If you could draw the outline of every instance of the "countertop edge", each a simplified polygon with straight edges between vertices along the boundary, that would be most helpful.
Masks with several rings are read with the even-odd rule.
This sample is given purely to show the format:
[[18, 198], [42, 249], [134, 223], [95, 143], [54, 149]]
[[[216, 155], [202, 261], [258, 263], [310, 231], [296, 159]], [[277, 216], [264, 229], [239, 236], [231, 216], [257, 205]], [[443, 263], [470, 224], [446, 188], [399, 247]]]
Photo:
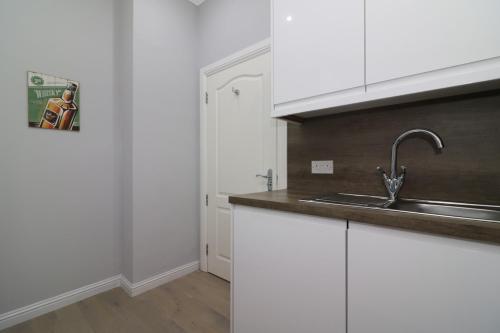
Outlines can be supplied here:
[[[347, 205], [308, 203], [299, 201], [299, 197], [304, 199], [308, 194], [289, 193], [285, 190], [280, 191], [257, 193], [246, 195], [229, 196], [229, 203], [233, 204], [273, 210], [330, 218], [343, 219], [351, 221], [412, 231], [471, 240], [500, 244], [500, 223], [465, 218], [397, 211], [378, 208], [359, 207]], [[276, 193], [280, 198], [272, 198]]]

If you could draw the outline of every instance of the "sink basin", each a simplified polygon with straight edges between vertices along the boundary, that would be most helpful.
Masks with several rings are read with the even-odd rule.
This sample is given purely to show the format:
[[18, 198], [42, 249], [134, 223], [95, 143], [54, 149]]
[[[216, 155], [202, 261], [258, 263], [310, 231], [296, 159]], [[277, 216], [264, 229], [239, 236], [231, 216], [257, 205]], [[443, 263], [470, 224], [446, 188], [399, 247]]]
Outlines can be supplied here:
[[494, 206], [489, 206], [466, 204], [445, 203], [416, 201], [401, 200], [392, 204], [389, 209], [401, 211], [421, 213], [448, 216], [486, 220], [500, 222], [500, 207]]
[[401, 199], [391, 205], [386, 197], [352, 194], [338, 193], [319, 197], [300, 200], [300, 201], [307, 202], [330, 204], [337, 204], [366, 207], [379, 208], [385, 208], [391, 210], [447, 216], [476, 219], [496, 222], [500, 222], [500, 206], [482, 205], [460, 203], [429, 201], [405, 199]]
[[370, 207], [386, 207], [388, 198], [383, 197], [364, 195], [353, 194], [339, 193], [334, 194], [318, 197], [307, 199], [299, 200], [305, 202], [325, 203], [334, 204], [340, 204], [357, 206]]

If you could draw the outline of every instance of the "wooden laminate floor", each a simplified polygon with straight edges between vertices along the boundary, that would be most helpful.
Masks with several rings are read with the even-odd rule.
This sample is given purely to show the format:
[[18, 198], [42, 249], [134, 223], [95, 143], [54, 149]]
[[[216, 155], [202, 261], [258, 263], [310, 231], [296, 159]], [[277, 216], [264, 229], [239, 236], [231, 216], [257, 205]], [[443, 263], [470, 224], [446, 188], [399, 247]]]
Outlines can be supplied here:
[[107, 332], [146, 333], [166, 332], [171, 333], [224, 333], [229, 332], [229, 304], [230, 300], [229, 283], [207, 273], [196, 272], [145, 293], [134, 298], [130, 298], [121, 288], [117, 288], [47, 314], [3, 331], [2, 333], [101, 333]]

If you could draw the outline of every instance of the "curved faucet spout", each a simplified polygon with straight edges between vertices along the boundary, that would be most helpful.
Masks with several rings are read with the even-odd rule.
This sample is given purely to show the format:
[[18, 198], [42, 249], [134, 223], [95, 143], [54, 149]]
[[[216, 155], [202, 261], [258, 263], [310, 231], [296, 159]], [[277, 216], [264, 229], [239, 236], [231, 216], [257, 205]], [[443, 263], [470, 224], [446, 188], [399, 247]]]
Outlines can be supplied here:
[[435, 133], [429, 130], [421, 129], [412, 129], [402, 134], [397, 138], [393, 144], [392, 148], [391, 165], [391, 178], [395, 178], [398, 176], [397, 171], [397, 156], [398, 148], [401, 142], [409, 136], [416, 134], [422, 134], [430, 136], [435, 142], [436, 146], [439, 150], [443, 149], [444, 145], [440, 137]]
[[439, 136], [435, 133], [431, 131], [423, 129], [412, 129], [402, 134], [397, 138], [393, 144], [392, 148], [391, 165], [391, 173], [389, 177], [381, 167], [377, 167], [377, 170], [382, 174], [384, 183], [386, 187], [389, 197], [387, 204], [387, 207], [397, 200], [399, 192], [403, 185], [405, 179], [406, 173], [406, 169], [403, 165], [401, 168], [403, 172], [398, 176], [397, 167], [397, 158], [398, 148], [401, 142], [411, 135], [416, 134], [424, 134], [429, 136], [435, 141], [436, 145], [439, 150], [444, 147], [443, 143]]

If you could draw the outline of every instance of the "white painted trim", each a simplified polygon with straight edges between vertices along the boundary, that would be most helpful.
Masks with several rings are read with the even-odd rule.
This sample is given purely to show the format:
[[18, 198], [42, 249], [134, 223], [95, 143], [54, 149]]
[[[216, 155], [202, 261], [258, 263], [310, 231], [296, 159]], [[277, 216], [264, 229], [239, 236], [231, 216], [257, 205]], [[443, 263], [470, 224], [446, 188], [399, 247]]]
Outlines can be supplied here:
[[72, 304], [82, 300], [107, 291], [120, 286], [121, 274], [113, 277], [58, 295], [12, 311], [0, 315], [0, 330], [8, 328], [23, 322]]
[[132, 282], [131, 282], [123, 275], [121, 275], [120, 278], [120, 286], [126, 294], [130, 296], [130, 297], [134, 297], [133, 294], [134, 287]]
[[[234, 309], [234, 283], [230, 283], [230, 333], [234, 333], [235, 322]], [[231, 233], [230, 250], [231, 258], [234, 258], [234, 221], [235, 205], [231, 204], [230, 203], [231, 219]], [[231, 281], [234, 281], [234, 262], [235, 261], [231, 260]]]
[[[205, 247], [208, 241], [207, 236], [207, 207], [205, 204], [205, 196], [207, 193], [207, 176], [206, 172], [207, 166], [206, 162], [207, 156], [206, 137], [207, 133], [206, 128], [206, 124], [207, 120], [206, 115], [207, 110], [205, 100], [205, 94], [207, 90], [207, 81], [208, 77], [229, 68], [237, 65], [271, 51], [271, 46], [270, 39], [268, 38], [231, 55], [212, 64], [206, 66], [200, 69], [200, 269], [203, 271], [208, 271], [208, 265]], [[283, 137], [281, 131], [279, 137]], [[271, 98], [272, 100], [272, 91]]]
[[152, 289], [199, 270], [200, 261], [197, 261], [178, 267], [166, 272], [159, 274], [136, 283], [132, 283], [127, 279], [123, 276], [121, 276], [121, 285], [124, 290], [129, 296], [134, 297]]
[[287, 137], [287, 133], [288, 123], [285, 121], [277, 119], [276, 122], [277, 129], [276, 133], [277, 137], [276, 148], [277, 148], [276, 157], [277, 160], [276, 165], [278, 178], [276, 184], [276, 190], [282, 190], [287, 189], [287, 144], [288, 142]]
[[[278, 190], [287, 189], [287, 133], [288, 123], [278, 119], [276, 123], [277, 129], [276, 133], [277, 137], [276, 148], [277, 146], [276, 158], [277, 176], [276, 189]], [[276, 62], [274, 48], [271, 46], [274, 45], [274, 0], [271, 0], [269, 4], [271, 16], [271, 36], [269, 40], [270, 45], [270, 50], [271, 72], [270, 70], [271, 82], [270, 103], [271, 117], [274, 113], [275, 69], [275, 64]]]
[[199, 261], [195, 261], [136, 283], [131, 283], [126, 277], [121, 274], [56, 296], [32, 304], [0, 315], [0, 331], [42, 315], [59, 309], [96, 295], [121, 286], [129, 296], [133, 297], [164, 284], [196, 271], [199, 269]]
[[207, 109], [205, 100], [207, 91], [207, 76], [203, 69], [200, 72], [200, 148], [200, 270], [207, 272], [208, 270], [208, 258], [206, 252], [206, 247], [208, 243], [207, 234], [207, 213], [206, 196], [208, 195], [207, 178], [207, 131], [206, 127], [207, 121], [206, 113]]
[[202, 4], [205, 0], [187, 0], [189, 1], [195, 5], [198, 6]]
[[200, 72], [202, 76], [204, 75], [207, 77], [222, 71], [226, 69], [237, 65], [246, 61], [257, 57], [270, 51], [270, 39], [268, 38], [231, 55], [214, 63], [201, 68]]

